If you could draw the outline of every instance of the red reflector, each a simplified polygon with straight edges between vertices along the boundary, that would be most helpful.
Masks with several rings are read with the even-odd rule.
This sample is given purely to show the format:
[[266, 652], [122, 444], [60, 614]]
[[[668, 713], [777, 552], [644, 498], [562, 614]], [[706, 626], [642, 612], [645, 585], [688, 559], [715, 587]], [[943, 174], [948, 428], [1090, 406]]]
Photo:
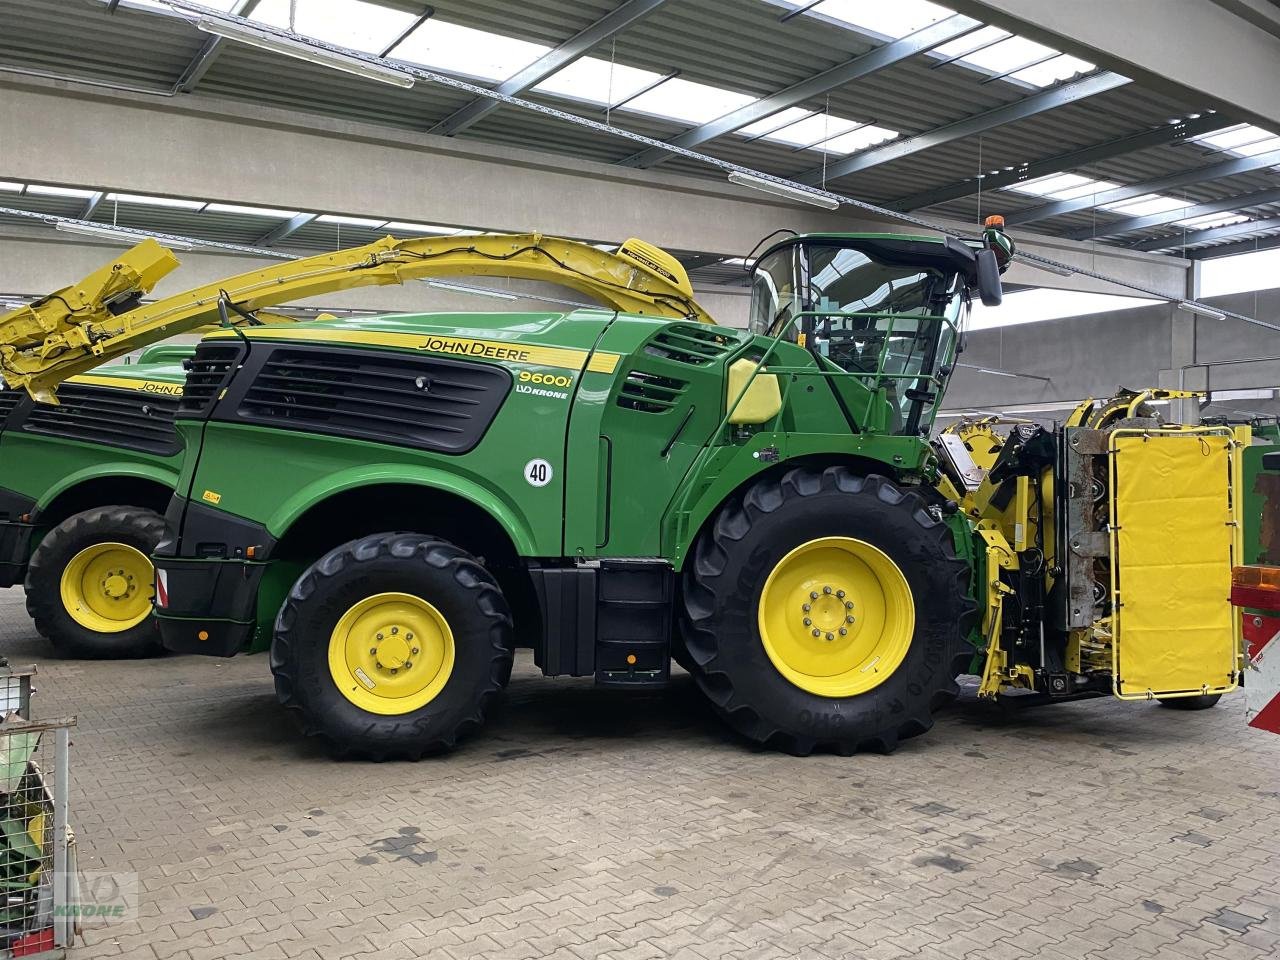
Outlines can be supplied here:
[[1254, 565], [1235, 567], [1232, 572], [1232, 587], [1231, 600], [1234, 605], [1244, 607], [1271, 610], [1280, 610], [1280, 567]]

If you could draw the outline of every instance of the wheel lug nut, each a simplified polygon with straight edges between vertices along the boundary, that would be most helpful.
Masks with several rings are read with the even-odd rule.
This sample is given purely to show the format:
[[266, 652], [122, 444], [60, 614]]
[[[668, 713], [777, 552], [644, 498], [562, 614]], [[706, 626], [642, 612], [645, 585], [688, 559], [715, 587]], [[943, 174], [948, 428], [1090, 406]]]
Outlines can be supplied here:
[[818, 592], [814, 591], [813, 590], [810, 594], [810, 598], [815, 600], [819, 598], [819, 596]]
[[393, 626], [390, 631], [393, 635], [398, 633], [398, 627], [394, 626]]
[[845, 604], [846, 609], [852, 609], [854, 605], [852, 601], [846, 601]]
[[384, 639], [384, 635], [381, 633], [377, 633], [376, 635], [376, 639], [380, 641]]
[[372, 655], [376, 656], [377, 652], [377, 648], [375, 647], [370, 649], [370, 655]]
[[390, 673], [394, 675], [397, 673], [397, 668], [391, 668]]
[[[413, 640], [413, 636], [412, 632], [406, 632], [405, 639], [411, 641]], [[416, 650], [413, 652], [417, 652]]]
[[833, 641], [834, 639], [834, 635], [830, 633], [826, 633], [826, 640], [829, 641]]
[[413, 647], [411, 651], [413, 655], [417, 655], [419, 652], [419, 648], [415, 646], [416, 647]]
[[836, 596], [840, 599], [844, 599], [846, 595], [845, 591], [841, 590], [836, 590]]
[[829, 586], [824, 586], [823, 591], [824, 595], [830, 595], [832, 592], [832, 588]]
[[839, 635], [843, 636], [847, 635], [848, 630], [844, 627], [840, 627], [838, 631]]
[[807, 613], [811, 610], [811, 604], [805, 602], [802, 606], [803, 610]]
[[855, 619], [853, 616], [849, 616], [845, 619], [847, 623], [851, 624], [855, 623]]
[[412, 661], [406, 661], [404, 664], [404, 668], [407, 669], [413, 666]]
[[807, 617], [803, 619], [803, 624], [807, 627], [812, 625], [812, 619]]
[[821, 630], [814, 628], [812, 631], [812, 635], [815, 637], [821, 636]]

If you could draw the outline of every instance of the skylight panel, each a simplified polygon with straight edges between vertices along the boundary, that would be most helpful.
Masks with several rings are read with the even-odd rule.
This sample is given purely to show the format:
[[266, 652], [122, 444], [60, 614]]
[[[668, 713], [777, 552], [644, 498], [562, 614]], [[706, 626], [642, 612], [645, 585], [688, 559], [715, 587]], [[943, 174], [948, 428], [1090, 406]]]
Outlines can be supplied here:
[[1250, 145], [1270, 137], [1275, 137], [1271, 133], [1251, 124], [1242, 124], [1197, 138], [1194, 142], [1200, 142], [1224, 151], [1237, 152], [1240, 147]]
[[1049, 60], [1012, 73], [1009, 78], [1043, 87], [1095, 69], [1095, 64], [1067, 54], [1062, 54]]
[[1012, 35], [1008, 32], [996, 26], [985, 26], [977, 30], [933, 48], [933, 52], [947, 58], [960, 57], [970, 53], [981, 47], [990, 45]]
[[[418, 17], [412, 14], [361, 0], [304, 0], [296, 4], [295, 33], [374, 54], [380, 54], [415, 23]], [[254, 20], [279, 28], [289, 29], [290, 0], [262, 0], [249, 16]]]
[[29, 184], [26, 193], [34, 195], [88, 199], [93, 196], [94, 191], [83, 189], [34, 184]]
[[781, 132], [783, 128], [812, 115], [812, 111], [797, 107], [789, 107], [737, 130], [737, 134], [748, 137], [760, 137], [777, 132]]
[[1146, 194], [1140, 196], [1101, 205], [1100, 209], [1133, 217], [1140, 217], [1169, 212], [1183, 208], [1189, 205], [1183, 200], [1157, 194]]
[[962, 58], [962, 62], [985, 69], [997, 74], [1003, 74], [1034, 64], [1058, 52], [1049, 47], [1019, 36], [1011, 36], [1001, 42], [977, 51]]
[[550, 49], [542, 45], [442, 21], [432, 18], [416, 29], [390, 53], [391, 57], [420, 64], [433, 69], [489, 81], [504, 81], [545, 54]]
[[1250, 218], [1241, 214], [1219, 213], [1217, 214], [1209, 214], [1177, 221], [1175, 225], [1189, 229], [1204, 229], [1244, 222]]
[[219, 203], [209, 203], [205, 208], [205, 212], [234, 214], [277, 219], [289, 219], [298, 215], [298, 211], [293, 211], [253, 206]]
[[810, 12], [836, 19], [866, 32], [890, 39], [898, 39], [953, 15], [954, 11], [927, 0], [895, 0], [891, 3], [873, 2], [866, 0], [824, 0]]
[[[158, 0], [127, 0], [128, 5], [139, 7], [156, 9], [167, 12], [176, 12], [169, 5]], [[199, 0], [203, 5], [218, 10], [229, 12], [236, 6], [239, 0]]]
[[24, 187], [24, 183], [14, 182], [0, 181], [0, 191], [11, 192], [21, 192]]
[[678, 78], [673, 78], [642, 94], [625, 105], [624, 109], [676, 120], [692, 124], [700, 124], [715, 119], [754, 101], [751, 96]]
[[105, 198], [107, 201], [131, 204], [177, 208], [191, 210], [201, 210], [205, 205], [205, 201], [199, 201], [120, 193], [108, 193]]
[[798, 147], [807, 147], [843, 134], [858, 126], [858, 122], [825, 114], [813, 114], [766, 136], [766, 140], [789, 144]]
[[1075, 199], [1091, 194], [1104, 192], [1116, 188], [1117, 184], [1111, 182], [1097, 180], [1070, 173], [1038, 178], [1011, 186], [1007, 189], [1048, 199], [1061, 200]]
[[334, 215], [326, 214], [318, 217], [316, 222], [330, 224], [368, 228], [376, 228], [381, 227], [387, 222], [383, 220], [341, 215]]
[[549, 77], [534, 87], [534, 91], [558, 95], [604, 106], [618, 103], [631, 98], [644, 89], [657, 83], [662, 79], [662, 74], [623, 65], [592, 57], [582, 57]]

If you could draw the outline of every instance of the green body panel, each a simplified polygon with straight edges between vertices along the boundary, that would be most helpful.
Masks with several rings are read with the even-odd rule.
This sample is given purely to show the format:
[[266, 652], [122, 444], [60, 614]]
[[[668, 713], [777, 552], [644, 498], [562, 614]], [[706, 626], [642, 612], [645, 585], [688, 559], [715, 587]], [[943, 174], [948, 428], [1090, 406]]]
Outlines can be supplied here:
[[[133, 477], [153, 480], [171, 488], [175, 487], [182, 458], [181, 451], [169, 456], [9, 429], [0, 433], [0, 486], [33, 498], [43, 510], [59, 495], [89, 480], [105, 477]], [[171, 395], [175, 387], [180, 391], [186, 374], [179, 362], [106, 366], [93, 371], [94, 386], [105, 386], [105, 380], [118, 381], [121, 389], [153, 392], [161, 386]], [[191, 354], [193, 348], [177, 348]]]
[[1244, 563], [1280, 565], [1280, 471], [1265, 470], [1262, 465], [1263, 455], [1280, 451], [1280, 443], [1255, 444], [1244, 450], [1244, 534], [1245, 548]]

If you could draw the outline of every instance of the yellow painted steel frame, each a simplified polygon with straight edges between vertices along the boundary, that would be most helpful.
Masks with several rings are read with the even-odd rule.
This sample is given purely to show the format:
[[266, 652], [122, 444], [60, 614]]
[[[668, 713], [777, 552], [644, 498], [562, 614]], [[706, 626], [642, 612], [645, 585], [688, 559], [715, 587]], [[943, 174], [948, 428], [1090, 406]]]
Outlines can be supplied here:
[[25, 387], [35, 398], [56, 403], [52, 390], [63, 381], [125, 353], [217, 320], [219, 299], [224, 295], [242, 310], [253, 311], [329, 292], [371, 285], [392, 285], [435, 276], [494, 276], [545, 281], [576, 290], [617, 311], [714, 322], [693, 297], [685, 270], [674, 257], [638, 240], [627, 240], [615, 254], [586, 244], [534, 233], [400, 239], [390, 236], [365, 246], [278, 264], [212, 283], [116, 315], [111, 309], [133, 293], [147, 291], [178, 262], [171, 252], [149, 239], [78, 284], [0, 317], [0, 360], [5, 380], [12, 387]]
[[1169, 698], [1229, 692], [1239, 687], [1244, 660], [1240, 621], [1230, 604], [1231, 568], [1243, 554], [1242, 525], [1242, 459], [1236, 451], [1250, 443], [1249, 428], [1185, 426], [1154, 429], [1117, 429], [1110, 435], [1112, 658], [1113, 690], [1119, 699]]
[[1014, 590], [1000, 579], [1000, 572], [1019, 569], [1019, 559], [994, 521], [982, 521], [976, 531], [984, 541], [986, 556], [986, 602], [983, 621], [986, 659], [979, 688], [979, 697], [994, 699], [1005, 685], [1030, 689], [1034, 689], [1034, 672], [1026, 665], [1010, 665], [1006, 654], [1000, 645], [1003, 616], [1003, 599], [1013, 594]]

